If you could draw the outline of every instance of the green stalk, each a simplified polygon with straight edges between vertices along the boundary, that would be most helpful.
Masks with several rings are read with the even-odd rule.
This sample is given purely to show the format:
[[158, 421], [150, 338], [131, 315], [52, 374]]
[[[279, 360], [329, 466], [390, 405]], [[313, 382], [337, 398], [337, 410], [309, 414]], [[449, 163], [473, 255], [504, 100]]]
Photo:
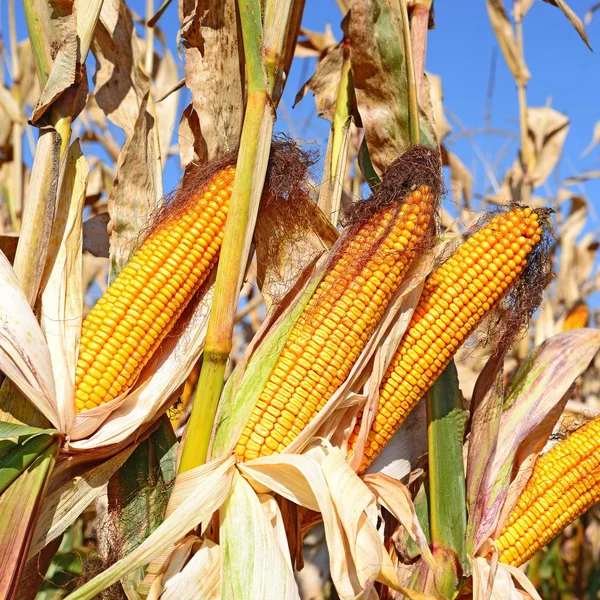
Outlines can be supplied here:
[[224, 381], [225, 370], [232, 345], [232, 337], [237, 305], [238, 285], [244, 262], [243, 250], [247, 229], [254, 224], [250, 222], [251, 197], [253, 189], [263, 185], [266, 166], [262, 173], [255, 172], [255, 164], [259, 158], [259, 144], [267, 132], [270, 141], [271, 129], [266, 132], [263, 124], [266, 112], [270, 110], [261, 55], [262, 29], [260, 3], [256, 0], [238, 0], [244, 49], [248, 87], [248, 103], [246, 109], [230, 206], [221, 252], [218, 264], [212, 308], [208, 324], [201, 371], [198, 383], [178, 472], [187, 471], [205, 463], [208, 451], [215, 416]]
[[401, 0], [401, 9], [402, 23], [404, 32], [403, 39], [407, 70], [409, 105], [410, 139], [411, 143], [420, 143], [419, 108], [417, 93], [417, 83], [415, 75], [415, 70], [413, 58], [410, 30], [410, 23], [408, 15], [407, 4], [406, 0]]
[[465, 479], [462, 450], [467, 414], [463, 407], [455, 364], [452, 360], [427, 395], [429, 474], [429, 495], [431, 540], [434, 551], [454, 555], [455, 561], [442, 561], [436, 576], [436, 582], [446, 597], [451, 598], [455, 595], [458, 573], [454, 572], [455, 564], [461, 564], [465, 568], [467, 564], [466, 551], [466, 537], [467, 519]]

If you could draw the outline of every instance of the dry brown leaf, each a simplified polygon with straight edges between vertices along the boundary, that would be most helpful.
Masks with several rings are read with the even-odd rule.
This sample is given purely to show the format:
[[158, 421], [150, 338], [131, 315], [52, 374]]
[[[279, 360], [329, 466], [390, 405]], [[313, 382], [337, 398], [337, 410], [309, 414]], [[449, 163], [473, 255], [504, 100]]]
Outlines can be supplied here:
[[297, 41], [295, 56], [300, 58], [315, 57], [319, 57], [337, 44], [337, 40], [333, 34], [331, 26], [327, 22], [324, 33], [309, 30], [304, 28], [300, 28], [299, 35], [307, 39]]
[[600, 2], [596, 3], [592, 6], [590, 8], [586, 13], [584, 17], [584, 21], [585, 25], [589, 25], [591, 23], [593, 16], [596, 11], [600, 9]]
[[399, 3], [388, 0], [370, 0], [353, 3], [350, 21], [350, 37], [352, 41], [350, 52], [353, 78], [358, 109], [364, 128], [372, 164], [379, 175], [398, 157], [409, 142], [409, 108], [407, 68], [403, 45], [403, 28]]
[[33, 107], [40, 96], [41, 90], [35, 62], [31, 49], [30, 40], [27, 38], [19, 43], [18, 48], [19, 78], [20, 86], [21, 101], [25, 104]]
[[589, 171], [576, 176], [571, 177], [565, 180], [564, 183], [566, 185], [572, 185], [578, 183], [582, 183], [589, 180], [594, 179], [600, 178], [600, 170], [593, 171]]
[[344, 48], [342, 42], [336, 46], [327, 50], [319, 62], [314, 74], [301, 88], [295, 96], [294, 107], [305, 95], [309, 89], [314, 95], [318, 115], [324, 119], [332, 120], [337, 97], [343, 61]]
[[600, 141], [600, 121], [597, 121], [594, 126], [593, 134], [592, 135], [592, 139], [590, 143], [587, 147], [582, 153], [582, 157], [587, 156], [597, 145]]
[[111, 250], [111, 272], [116, 275], [127, 263], [141, 241], [140, 234], [148, 225], [150, 216], [158, 205], [162, 197], [162, 177], [157, 135], [156, 118], [149, 112], [150, 97], [147, 93], [141, 104], [139, 114], [135, 122], [133, 135], [127, 142], [120, 155], [116, 177], [108, 199], [108, 209], [111, 219], [109, 227]]
[[191, 131], [199, 135], [194, 143], [200, 162], [224, 155], [237, 147], [241, 130], [245, 104], [244, 89], [245, 85], [242, 53], [238, 46], [239, 34], [236, 13], [236, 2], [232, 0], [180, 1], [179, 5], [181, 24], [180, 38], [185, 51], [185, 82], [192, 94], [192, 103], [197, 115], [199, 128]]
[[108, 258], [109, 256], [109, 240], [107, 226], [110, 218], [108, 212], [97, 214], [86, 220], [83, 224], [83, 250], [90, 253], [94, 256]]
[[200, 124], [198, 115], [191, 103], [183, 111], [179, 125], [178, 132], [179, 151], [180, 157], [181, 167], [184, 168], [190, 163], [201, 164], [200, 156], [205, 152], [200, 132]]
[[135, 126], [138, 120], [141, 105], [148, 93], [150, 86], [149, 79], [142, 70], [143, 58], [131, 15], [123, 0], [104, 0], [91, 48], [97, 61], [97, 68], [94, 76], [95, 88], [95, 98], [98, 105], [112, 122], [123, 129], [128, 139], [133, 136]]
[[530, 73], [527, 68], [525, 61], [516, 41], [512, 25], [506, 13], [503, 0], [487, 0], [487, 5], [490, 21], [496, 37], [508, 66], [513, 76], [518, 83], [525, 84], [530, 80]]
[[589, 49], [592, 50], [582, 21], [568, 5], [564, 0], [542, 0], [545, 2], [560, 9], [573, 26]]

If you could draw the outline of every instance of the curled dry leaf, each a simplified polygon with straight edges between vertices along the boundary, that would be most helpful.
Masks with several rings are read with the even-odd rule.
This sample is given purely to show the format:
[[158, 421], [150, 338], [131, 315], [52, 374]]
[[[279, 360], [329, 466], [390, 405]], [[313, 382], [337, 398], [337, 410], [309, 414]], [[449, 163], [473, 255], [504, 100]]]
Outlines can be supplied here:
[[447, 150], [445, 146], [441, 146], [442, 164], [450, 168], [451, 176], [451, 184], [453, 201], [459, 206], [463, 206], [467, 210], [469, 210], [473, 183], [473, 178], [471, 173], [457, 155]]
[[587, 156], [597, 145], [600, 141], [600, 121], [597, 121], [594, 126], [593, 134], [592, 135], [592, 139], [590, 143], [584, 151], [583, 150], [582, 157]]
[[[388, 0], [370, 0], [353, 4], [350, 22], [351, 63], [358, 110], [363, 124], [372, 164], [380, 175], [400, 155], [409, 142], [409, 87], [403, 39], [404, 35], [399, 3]], [[373, 40], [379, 41], [374, 45]]]
[[19, 284], [16, 275], [4, 254], [0, 253], [0, 284], [2, 291], [0, 297], [0, 369], [25, 395], [46, 418], [56, 427], [60, 429], [61, 421], [56, 400], [56, 391], [49, 349], [40, 327]]
[[180, 3], [181, 30], [180, 36], [185, 52], [185, 81], [192, 94], [192, 104], [198, 126], [188, 126], [186, 131], [180, 133], [185, 135], [194, 134], [194, 146], [200, 163], [215, 157], [220, 157], [237, 148], [241, 131], [245, 102], [244, 92], [245, 84], [244, 62], [240, 59], [243, 54], [237, 43], [242, 38], [238, 31], [235, 0], [209, 0], [202, 2], [196, 1]]
[[56, 386], [56, 396], [62, 424], [66, 431], [69, 428], [74, 416], [73, 396], [74, 392], [74, 380], [79, 342], [83, 308], [82, 293], [82, 218], [88, 172], [88, 164], [81, 150], [80, 144], [76, 140], [69, 150], [58, 199], [41, 294], [41, 325], [49, 347]]
[[506, 13], [503, 0], [487, 0], [487, 8], [491, 24], [507, 64], [514, 78], [520, 85], [526, 85], [530, 78], [530, 73], [527, 68], [523, 55], [516, 41], [512, 25]]
[[314, 75], [301, 87], [295, 97], [294, 106], [304, 97], [309, 90], [314, 94], [318, 116], [332, 121], [335, 108], [342, 69], [344, 50], [344, 43], [342, 42], [337, 45], [327, 49], [318, 62]]
[[337, 45], [337, 41], [334, 35], [330, 24], [327, 22], [324, 33], [309, 30], [301, 27], [299, 31], [299, 37], [301, 36], [306, 39], [299, 39], [296, 46], [295, 56], [303, 58], [312, 57], [319, 57], [330, 50]]
[[542, 0], [545, 2], [560, 9], [575, 29], [589, 49], [592, 50], [583, 24], [581, 20], [565, 1], [566, 0]]

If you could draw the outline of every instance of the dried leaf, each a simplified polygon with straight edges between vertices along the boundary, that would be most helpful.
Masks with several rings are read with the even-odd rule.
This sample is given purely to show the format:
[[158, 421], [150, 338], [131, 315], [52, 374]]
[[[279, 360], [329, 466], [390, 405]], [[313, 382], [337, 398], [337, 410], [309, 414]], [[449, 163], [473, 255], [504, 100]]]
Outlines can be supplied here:
[[177, 84], [178, 80], [177, 66], [170, 51], [166, 48], [159, 62], [157, 72], [153, 82], [155, 98], [163, 98], [155, 104], [155, 112], [158, 122], [158, 134], [160, 146], [160, 153], [163, 165], [165, 164], [168, 156], [177, 116], [180, 94], [178, 88], [165, 96], [168, 91], [173, 89]]
[[97, 214], [86, 220], [83, 224], [83, 250], [94, 256], [108, 258], [109, 256], [109, 238], [107, 228], [110, 218], [108, 212]]
[[141, 52], [139, 39], [136, 33], [130, 12], [123, 0], [104, 0], [92, 43], [92, 50], [96, 58], [97, 68], [94, 77], [96, 102], [112, 122], [124, 130], [128, 140], [132, 138], [139, 118], [140, 108], [147, 96], [151, 83], [141, 67], [144, 58]]
[[13, 263], [19, 239], [19, 233], [15, 232], [12, 232], [0, 235], [0, 250], [11, 264]]
[[318, 63], [314, 74], [301, 88], [296, 94], [294, 102], [294, 107], [304, 97], [309, 90], [314, 94], [318, 116], [329, 120], [333, 120], [333, 115], [335, 108], [342, 68], [344, 52], [344, 42], [340, 42], [338, 45], [328, 50]]
[[435, 125], [438, 142], [442, 142], [445, 137], [451, 133], [452, 128], [448, 122], [444, 111], [443, 102], [443, 97], [441, 76], [428, 73], [426, 75], [426, 79], [429, 83], [430, 97], [433, 115], [433, 121]]
[[590, 180], [600, 178], [600, 170], [595, 171], [589, 171], [573, 177], [568, 178], [564, 182], [565, 185], [572, 185], [580, 183]]
[[221, 600], [221, 568], [222, 556], [221, 547], [206, 538], [200, 548], [180, 572], [171, 578], [166, 585], [160, 600], [196, 600], [200, 597], [204, 600]]
[[564, 0], [543, 0], [547, 3], [560, 9], [573, 26], [589, 49], [592, 50], [583, 24], [581, 20], [568, 5]]
[[241, 38], [236, 17], [236, 4], [234, 0], [206, 0], [206, 2], [180, 2], [180, 16], [182, 25], [180, 33], [181, 42], [185, 50], [185, 81], [192, 94], [192, 104], [197, 115], [199, 126], [198, 130], [199, 138], [194, 140], [200, 163], [235, 150], [239, 142], [245, 105], [244, 89], [245, 85], [244, 65], [238, 43]]
[[399, 3], [395, 3], [390, 0], [370, 0], [353, 4], [350, 22], [351, 54], [352, 71], [358, 109], [361, 117], [372, 163], [379, 175], [398, 157], [409, 142], [409, 88], [406, 63], [403, 47], [403, 29]]
[[[285, 552], [278, 541], [276, 534], [277, 528], [272, 527], [255, 492], [244, 478], [237, 471], [233, 479], [232, 491], [219, 510], [220, 522], [219, 537], [223, 552], [223, 573], [221, 593], [223, 600], [236, 600], [243, 597], [279, 600], [299, 600], [298, 590], [294, 578], [287, 542], [284, 536]], [[243, 544], [239, 544], [241, 539], [245, 540]]]
[[492, 27], [510, 71], [517, 82], [523, 85], [527, 84], [530, 78], [530, 74], [525, 63], [522, 53], [516, 41], [511, 23], [505, 11], [503, 0], [486, 0], [488, 13]]
[[140, 243], [140, 233], [148, 226], [150, 216], [162, 200], [162, 170], [159, 150], [156, 118], [151, 112], [151, 95], [146, 94], [141, 103], [132, 137], [128, 139], [119, 157], [117, 176], [111, 189], [108, 201], [108, 210], [111, 219], [109, 223], [111, 265], [110, 280], [114, 278], [128, 262]]
[[14, 268], [29, 303], [33, 306], [36, 301], [46, 259], [54, 215], [59, 179], [59, 156], [61, 139], [54, 129], [41, 131], [36, 149], [25, 207], [22, 228], [14, 262]]
[[310, 30], [301, 27], [298, 35], [307, 38], [297, 41], [295, 56], [303, 58], [310, 57], [318, 57], [325, 53], [335, 46], [337, 42], [332, 30], [331, 26], [328, 22], [323, 33]]
[[600, 121], [597, 121], [594, 126], [591, 142], [583, 152], [581, 156], [584, 157], [588, 155], [597, 145], [600, 141]]
[[56, 400], [55, 385], [49, 349], [39, 325], [17, 280], [15, 273], [4, 255], [0, 252], [0, 286], [2, 290], [0, 297], [0, 369], [25, 395], [34, 405], [56, 428], [63, 430]]
[[82, 218], [88, 172], [88, 165], [77, 140], [70, 147], [62, 181], [50, 243], [41, 299], [41, 324], [52, 358], [52, 364], [56, 386], [56, 398], [62, 422], [67, 430], [74, 416], [74, 384], [83, 308], [82, 303]]
[[32, 558], [50, 542], [66, 531], [92, 502], [105, 492], [107, 483], [114, 473], [120, 468], [135, 449], [134, 444], [119, 453], [82, 474], [70, 479], [55, 489], [49, 491], [37, 521], [29, 553], [28, 559]]

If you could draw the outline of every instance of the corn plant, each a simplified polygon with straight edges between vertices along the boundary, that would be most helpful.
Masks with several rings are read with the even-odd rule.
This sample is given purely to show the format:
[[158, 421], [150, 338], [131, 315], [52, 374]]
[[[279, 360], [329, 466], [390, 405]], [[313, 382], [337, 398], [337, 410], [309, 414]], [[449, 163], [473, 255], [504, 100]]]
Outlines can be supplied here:
[[[163, 25], [176, 7], [147, 0], [143, 17], [130, 0], [25, 0], [22, 7], [9, 0], [6, 63], [10, 67], [0, 88], [0, 281], [0, 595], [4, 598], [225, 598], [304, 598], [316, 593], [338, 598], [537, 598], [549, 579], [540, 576], [544, 549], [599, 499], [597, 417], [574, 429], [568, 415], [597, 411], [598, 330], [587, 326], [593, 319], [597, 239], [581, 234], [589, 203], [573, 186], [598, 175], [591, 171], [564, 181], [556, 194], [538, 195], [560, 159], [570, 121], [556, 109], [528, 107], [523, 25], [532, 2], [515, 0], [511, 17], [500, 0], [487, 0], [490, 23], [516, 86], [518, 156], [502, 176], [479, 151], [487, 182], [473, 211], [473, 176], [454, 150], [440, 77], [425, 72], [427, 38], [435, 17], [431, 0], [339, 2], [343, 39], [302, 28], [304, 0], [218, 0], [178, 2], [179, 31]], [[277, 119], [287, 118], [284, 96], [292, 64], [316, 57], [316, 69], [295, 98], [313, 93], [318, 114], [331, 122], [320, 178], [312, 152], [290, 136], [275, 135]], [[309, 592], [310, 538], [320, 539], [325, 577]], [[585, 25], [566, 2], [547, 2], [563, 13], [589, 47]], [[165, 195], [165, 172], [179, 158], [182, 181]], [[182, 74], [165, 41], [178, 37]], [[17, 41], [17, 19], [25, 22], [28, 39]], [[453, 206], [444, 195], [444, 179], [452, 187]], [[533, 557], [527, 576], [519, 568]]]

